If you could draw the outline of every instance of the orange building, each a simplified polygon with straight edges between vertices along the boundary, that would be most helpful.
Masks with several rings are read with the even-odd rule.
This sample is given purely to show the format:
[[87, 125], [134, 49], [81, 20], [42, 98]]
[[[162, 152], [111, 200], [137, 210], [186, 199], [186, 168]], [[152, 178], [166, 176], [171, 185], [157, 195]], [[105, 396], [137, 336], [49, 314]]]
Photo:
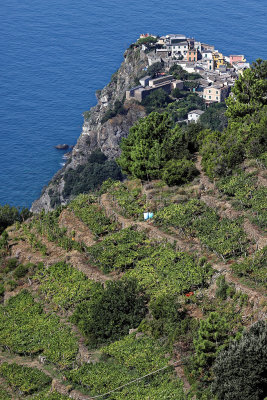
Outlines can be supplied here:
[[198, 57], [198, 53], [197, 49], [188, 49], [187, 56], [187, 61], [197, 61]]
[[240, 62], [245, 62], [246, 60], [244, 56], [245, 55], [231, 55], [230, 54], [229, 59], [231, 66], [233, 63]]

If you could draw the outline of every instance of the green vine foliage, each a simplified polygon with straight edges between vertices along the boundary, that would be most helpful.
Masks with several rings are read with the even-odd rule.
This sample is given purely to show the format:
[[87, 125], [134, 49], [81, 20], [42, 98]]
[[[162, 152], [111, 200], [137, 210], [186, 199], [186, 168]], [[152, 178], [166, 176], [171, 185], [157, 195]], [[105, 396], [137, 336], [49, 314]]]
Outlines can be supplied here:
[[239, 171], [237, 173], [229, 177], [223, 178], [218, 181], [217, 185], [220, 191], [232, 198], [235, 205], [239, 208], [250, 211], [250, 219], [260, 227], [264, 230], [266, 230], [267, 222], [267, 209], [266, 204], [267, 192], [267, 188], [263, 186], [258, 186], [256, 177], [250, 174], [246, 174]]
[[142, 193], [142, 186], [140, 180], [135, 180], [124, 183], [118, 181], [113, 183], [113, 185], [108, 189], [108, 193], [111, 195], [113, 200], [118, 206], [121, 214], [127, 218], [141, 219], [140, 217], [146, 208], [146, 195]]
[[20, 390], [24, 395], [32, 393], [38, 391], [51, 384], [52, 379], [47, 375], [41, 371], [37, 369], [19, 365], [14, 363], [10, 364], [5, 362], [0, 365], [0, 374], [5, 380], [12, 388]]
[[130, 268], [134, 268], [139, 259], [149, 256], [153, 245], [153, 244], [146, 236], [144, 232], [137, 232], [134, 228], [130, 227], [113, 234], [108, 235], [101, 241], [88, 249], [88, 253], [93, 264], [95, 265], [105, 273], [108, 273], [115, 270], [124, 271]]
[[208, 263], [204, 263], [204, 265], [192, 256], [186, 253], [175, 251], [169, 244], [159, 246], [152, 251], [151, 252], [150, 256], [139, 261], [134, 269], [126, 272], [126, 276], [137, 279], [137, 280], [144, 291], [153, 297], [176, 294], [177, 295], [196, 288], [205, 286], [212, 276], [212, 268]]
[[101, 348], [101, 353], [106, 356], [113, 357], [118, 363], [123, 365], [130, 369], [135, 369], [140, 375], [148, 373], [151, 371], [159, 369], [167, 365], [170, 357], [164, 357], [168, 350], [160, 342], [152, 338], [141, 333], [137, 339], [135, 333], [125, 336], [124, 338], [109, 345]]
[[0, 383], [0, 400], [11, 400], [12, 398], [10, 394], [9, 394], [4, 388]]
[[67, 400], [71, 399], [70, 397], [63, 395], [55, 391], [44, 391], [46, 392], [38, 393], [38, 394], [33, 396], [32, 399], [33, 400]]
[[198, 237], [203, 245], [204, 245], [210, 250], [215, 252], [223, 258], [235, 257], [244, 254], [247, 248], [248, 240], [243, 229], [242, 229], [240, 220], [232, 220], [225, 218], [220, 218], [218, 214], [212, 209], [205, 205], [205, 203], [194, 199], [182, 204], [173, 204], [160, 210], [155, 217], [155, 223], [159, 226], [166, 228], [173, 227], [177, 229], [183, 234], [190, 237]]
[[62, 228], [58, 225], [58, 221], [61, 211], [61, 207], [56, 210], [51, 212], [46, 213], [42, 211], [39, 215], [35, 216], [35, 217], [29, 225], [30, 228], [35, 228], [40, 235], [46, 236], [49, 241], [54, 242], [60, 247], [61, 247], [67, 251], [76, 250], [82, 252], [84, 249], [85, 245], [81, 243], [77, 242], [67, 235], [67, 228]]
[[5, 306], [1, 305], [0, 312], [0, 346], [4, 349], [8, 349], [18, 354], [31, 355], [41, 353], [51, 362], [56, 364], [60, 368], [69, 367], [75, 360], [78, 351], [78, 347], [76, 339], [69, 328], [61, 324], [58, 317], [52, 314], [48, 315], [43, 312], [41, 305], [35, 302], [31, 294], [23, 289], [19, 294], [11, 298]]
[[256, 252], [252, 255], [243, 259], [241, 262], [238, 262], [231, 265], [232, 271], [239, 277], [243, 277], [249, 280], [255, 284], [263, 286], [267, 288], [267, 245], [264, 248]]
[[92, 203], [92, 196], [88, 195], [81, 194], [74, 199], [70, 204], [70, 208], [80, 220], [86, 224], [92, 232], [94, 234], [98, 237], [117, 230], [118, 226], [116, 222], [112, 222], [105, 214], [102, 208], [97, 204]]
[[87, 278], [82, 272], [64, 262], [59, 262], [49, 267], [41, 266], [38, 270], [34, 278], [39, 284], [39, 290], [44, 296], [47, 303], [51, 302], [61, 307], [66, 310], [73, 307], [82, 301], [91, 297], [92, 288], [95, 286], [95, 283]]
[[[147, 374], [165, 367], [168, 367], [169, 357], [166, 357], [166, 348], [157, 341], [143, 334], [137, 338], [132, 334], [108, 346], [101, 348], [102, 360], [94, 364], [85, 364], [77, 370], [72, 370], [66, 374], [67, 378], [75, 385], [80, 386], [87, 390], [90, 395], [97, 395], [105, 393], [118, 387], [126, 384]], [[109, 395], [109, 399], [120, 400], [127, 398], [134, 400], [141, 399], [167, 399], [184, 400], [184, 396], [181, 381], [173, 376], [172, 367], [169, 367], [152, 376], [143, 379], [113, 393]]]

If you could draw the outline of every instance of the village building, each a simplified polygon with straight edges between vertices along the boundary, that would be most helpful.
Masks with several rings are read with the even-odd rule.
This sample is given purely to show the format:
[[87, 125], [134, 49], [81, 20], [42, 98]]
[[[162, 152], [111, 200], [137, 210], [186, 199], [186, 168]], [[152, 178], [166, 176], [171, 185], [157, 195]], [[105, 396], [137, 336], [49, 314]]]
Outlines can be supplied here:
[[146, 76], [142, 78], [139, 80], [139, 81], [141, 85], [142, 86], [144, 87], [148, 85], [149, 81], [151, 78], [151, 76]]
[[195, 123], [199, 120], [200, 116], [204, 113], [204, 111], [197, 109], [195, 110], [193, 110], [188, 113], [188, 115], [187, 122], [189, 123], [193, 122]]
[[[178, 65], [189, 73], [197, 73], [201, 75], [201, 79], [197, 79], [198, 86], [191, 90], [204, 99], [206, 103], [221, 102], [228, 96], [230, 90], [238, 76], [243, 73], [244, 69], [248, 68], [249, 64], [245, 62], [244, 55], [235, 55], [225, 56], [217, 50], [212, 45], [200, 42], [181, 34], [168, 34], [157, 38], [157, 44], [147, 52], [148, 66], [150, 66], [157, 62], [164, 62], [166, 72], [173, 66]], [[167, 75], [160, 76], [158, 74], [157, 78], [152, 79], [149, 75], [140, 79], [140, 85], [130, 89], [126, 93], [127, 100], [133, 99], [141, 101], [152, 92], [160, 88], [170, 94], [172, 90], [176, 87], [183, 90], [183, 82], [175, 80], [173, 76]], [[149, 34], [144, 34], [139, 37], [157, 36]]]
[[212, 45], [201, 43], [201, 45], [202, 51], [209, 50], [211, 50], [213, 52], [215, 51], [215, 47]]
[[219, 102], [223, 102], [227, 96], [229, 91], [229, 87], [228, 86], [212, 85], [205, 88], [204, 87], [203, 94], [203, 99], [204, 99], [206, 103]]
[[246, 62], [246, 60], [244, 56], [245, 55], [230, 55], [229, 58], [229, 62], [232, 66], [234, 64], [232, 63], [241, 62]]
[[189, 49], [187, 53], [187, 61], [197, 61], [198, 59], [198, 50], [196, 49]]
[[197, 49], [201, 54], [202, 49], [202, 45], [201, 42], [197, 41], [194, 41], [194, 48]]
[[219, 68], [221, 65], [225, 65], [225, 62], [223, 54], [217, 51], [214, 51], [212, 55], [214, 63], [215, 68]]
[[130, 89], [126, 91], [126, 100], [130, 100], [132, 99], [136, 100], [140, 102], [146, 98], [149, 94], [156, 90], [160, 89], [164, 90], [169, 95], [173, 89], [177, 88], [181, 90], [183, 89], [183, 81], [177, 80], [171, 75], [167, 75], [152, 79], [148, 76], [141, 79], [140, 80], [141, 85]]

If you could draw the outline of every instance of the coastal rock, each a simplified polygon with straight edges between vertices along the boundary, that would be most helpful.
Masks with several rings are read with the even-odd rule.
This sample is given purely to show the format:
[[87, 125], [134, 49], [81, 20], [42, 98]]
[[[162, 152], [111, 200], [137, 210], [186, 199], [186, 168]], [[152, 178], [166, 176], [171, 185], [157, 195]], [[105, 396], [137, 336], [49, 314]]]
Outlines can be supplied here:
[[53, 147], [56, 147], [54, 148], [61, 150], [65, 150], [69, 149], [69, 145], [67, 144], [59, 144]]
[[[110, 83], [100, 91], [96, 92], [98, 101], [97, 105], [91, 108], [88, 119], [84, 120], [82, 132], [65, 166], [55, 174], [47, 187], [43, 189], [42, 193], [39, 199], [32, 204], [31, 211], [37, 213], [43, 209], [49, 211], [59, 204], [67, 204], [70, 199], [64, 197], [64, 175], [70, 168], [75, 169], [80, 165], [86, 164], [89, 156], [93, 151], [99, 148], [107, 157], [110, 160], [117, 158], [120, 153], [119, 143], [123, 137], [127, 137], [130, 128], [136, 121], [145, 116], [145, 110], [140, 104], [124, 101], [126, 90], [135, 85], [137, 79], [148, 65], [148, 59], [146, 54], [138, 49], [128, 49], [124, 55], [125, 59], [117, 72], [113, 74]], [[125, 113], [122, 115], [118, 114], [107, 121], [103, 120], [107, 110], [112, 110], [117, 100], [124, 102]]]

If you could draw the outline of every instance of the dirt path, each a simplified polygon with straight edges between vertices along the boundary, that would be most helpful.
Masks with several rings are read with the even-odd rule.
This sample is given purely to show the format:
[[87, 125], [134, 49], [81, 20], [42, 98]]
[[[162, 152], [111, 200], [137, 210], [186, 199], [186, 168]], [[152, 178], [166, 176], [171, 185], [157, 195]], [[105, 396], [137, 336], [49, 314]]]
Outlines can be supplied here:
[[38, 250], [34, 249], [25, 241], [20, 240], [19, 242], [13, 240], [19, 233], [24, 234], [20, 231], [21, 232], [10, 233], [10, 239], [9, 243], [11, 252], [11, 257], [14, 257], [18, 259], [20, 263], [25, 264], [29, 262], [36, 264], [42, 261], [45, 265], [49, 266], [61, 261], [65, 261], [66, 263], [70, 264], [77, 269], [85, 274], [88, 278], [97, 282], [103, 283], [112, 278], [109, 277], [100, 272], [97, 268], [91, 265], [90, 264], [87, 257], [85, 253], [81, 253], [76, 250], [69, 251], [69, 252], [58, 246], [54, 243], [49, 241], [45, 236], [36, 235], [42, 242], [46, 246], [47, 250], [47, 255], [43, 256]]
[[83, 242], [87, 247], [91, 246], [96, 243], [95, 242], [94, 236], [83, 222], [74, 215], [74, 213], [67, 209], [64, 209], [61, 214], [59, 218], [59, 226], [61, 227], [65, 227], [67, 230], [68, 235], [71, 236], [74, 231], [75, 233], [75, 240], [79, 242]]
[[171, 235], [160, 230], [151, 223], [147, 222], [134, 221], [130, 219], [124, 217], [114, 210], [113, 206], [109, 197], [107, 193], [101, 196], [100, 204], [106, 211], [107, 216], [115, 218], [119, 222], [123, 228], [127, 228], [132, 226], [136, 226], [138, 230], [145, 231], [148, 237], [155, 240], [162, 241], [164, 240], [170, 243], [176, 243], [177, 247], [182, 251], [200, 252], [201, 246], [194, 240], [187, 240], [181, 239], [177, 236]]
[[[107, 215], [111, 216], [112, 215], [121, 223], [123, 228], [133, 226], [137, 226], [141, 230], [145, 230], [149, 238], [153, 238], [160, 241], [165, 240], [171, 243], [176, 243], [179, 249], [183, 251], [192, 253], [203, 254], [200, 243], [196, 240], [192, 241], [182, 239], [176, 236], [168, 234], [162, 231], [156, 227], [145, 222], [139, 222], [133, 221], [124, 217], [120, 215], [114, 210], [108, 195], [104, 194], [101, 198], [100, 205], [106, 209]], [[266, 297], [258, 291], [251, 289], [244, 285], [240, 283], [238, 279], [232, 275], [230, 267], [226, 264], [215, 259], [214, 255], [210, 261], [214, 269], [224, 275], [228, 283], [232, 283], [235, 285], [237, 290], [239, 290], [248, 295], [249, 301], [253, 302], [256, 308], [260, 302], [266, 301]]]

